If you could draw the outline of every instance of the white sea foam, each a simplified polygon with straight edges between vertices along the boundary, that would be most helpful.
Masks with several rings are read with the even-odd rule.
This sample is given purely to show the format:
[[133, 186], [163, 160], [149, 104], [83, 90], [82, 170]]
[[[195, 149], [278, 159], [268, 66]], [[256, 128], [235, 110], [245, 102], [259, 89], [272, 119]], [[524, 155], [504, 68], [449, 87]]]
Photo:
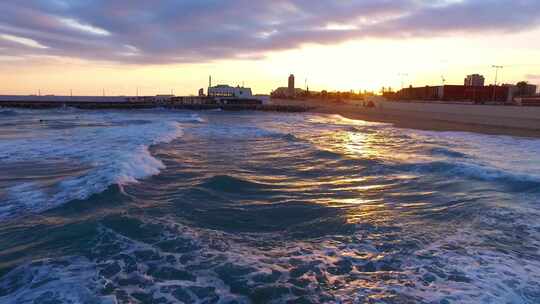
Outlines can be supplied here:
[[45, 260], [39, 261], [17, 268], [5, 277], [0, 285], [0, 289], [5, 288], [11, 291], [8, 295], [0, 296], [0, 303], [95, 303], [112, 304], [117, 303], [116, 299], [111, 296], [100, 296], [98, 292], [100, 285], [99, 279], [95, 264], [81, 257], [68, 257], [61, 260]]
[[[55, 161], [70, 169], [82, 168], [78, 174], [67, 175], [53, 183], [43, 183], [39, 180], [16, 183], [7, 189], [7, 202], [3, 202], [0, 218], [10, 217], [22, 213], [43, 211], [76, 199], [85, 199], [93, 194], [102, 192], [111, 185], [133, 183], [141, 179], [158, 174], [165, 166], [160, 160], [151, 155], [149, 148], [152, 145], [168, 143], [182, 135], [182, 128], [178, 120], [199, 121], [198, 117], [181, 117], [158, 120], [159, 116], [154, 116], [152, 120], [131, 122], [127, 120], [119, 120], [117, 115], [86, 115], [76, 117], [81, 120], [71, 127], [58, 129], [48, 128], [35, 130], [31, 135], [0, 142], [0, 164], [33, 163], [37, 166]], [[54, 118], [56, 122], [73, 119], [69, 113], [68, 117]]]

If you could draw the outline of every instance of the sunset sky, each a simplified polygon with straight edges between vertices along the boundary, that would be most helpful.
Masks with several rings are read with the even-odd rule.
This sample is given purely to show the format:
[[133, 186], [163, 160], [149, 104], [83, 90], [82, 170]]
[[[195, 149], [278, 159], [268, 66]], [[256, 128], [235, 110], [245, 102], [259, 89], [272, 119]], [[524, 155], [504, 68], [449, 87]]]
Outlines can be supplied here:
[[195, 94], [198, 89], [207, 86], [209, 74], [213, 76], [215, 83], [242, 84], [252, 87], [256, 93], [269, 93], [274, 87], [285, 86], [289, 73], [297, 75], [297, 87], [303, 87], [306, 79], [311, 90], [378, 90], [383, 86], [441, 84], [443, 76], [447, 83], [461, 84], [466, 74], [480, 73], [485, 75], [488, 83], [493, 83], [495, 75], [491, 65], [505, 65], [498, 80], [504, 82], [528, 81], [540, 84], [540, 0], [347, 0], [228, 0], [26, 0], [21, 1], [1, 1], [0, 6], [0, 94], [45, 94], [68, 95], [71, 88], [76, 95], [101, 95], [103, 88], [107, 95], [135, 95], [138, 87], [141, 94]]

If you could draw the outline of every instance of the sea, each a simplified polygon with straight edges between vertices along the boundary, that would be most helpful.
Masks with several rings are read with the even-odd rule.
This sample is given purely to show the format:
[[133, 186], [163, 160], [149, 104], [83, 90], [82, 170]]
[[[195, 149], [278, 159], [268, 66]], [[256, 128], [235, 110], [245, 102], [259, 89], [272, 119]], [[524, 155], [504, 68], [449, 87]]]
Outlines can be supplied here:
[[387, 124], [348, 119], [338, 115], [208, 111], [204, 112], [175, 111], [162, 109], [123, 111], [85, 111], [67, 108], [50, 110], [0, 109], [0, 303], [109, 303], [454, 303], [540, 303], [540, 140], [534, 138], [404, 129]]

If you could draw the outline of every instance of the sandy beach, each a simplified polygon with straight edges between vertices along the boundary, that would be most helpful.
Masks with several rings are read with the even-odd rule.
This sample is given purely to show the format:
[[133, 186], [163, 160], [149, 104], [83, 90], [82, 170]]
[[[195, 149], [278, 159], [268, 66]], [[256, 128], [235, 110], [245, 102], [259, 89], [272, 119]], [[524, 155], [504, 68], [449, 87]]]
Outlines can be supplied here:
[[[392, 123], [397, 127], [423, 130], [472, 132], [486, 134], [531, 137], [540, 138], [540, 131], [537, 126], [540, 126], [533, 120], [528, 124], [524, 124], [525, 127], [517, 127], [497, 126], [484, 123], [486, 121], [479, 118], [477, 123], [466, 123], [455, 121], [453, 115], [447, 115], [439, 113], [436, 115], [409, 112], [392, 110], [379, 107], [369, 108], [362, 106], [362, 101], [350, 100], [340, 102], [317, 100], [296, 100], [272, 99], [272, 103], [279, 104], [300, 105], [313, 107], [312, 112], [318, 113], [333, 114], [341, 115], [347, 118], [376, 122]], [[486, 116], [489, 115], [489, 108], [486, 107]], [[497, 120], [497, 117], [490, 118]]]

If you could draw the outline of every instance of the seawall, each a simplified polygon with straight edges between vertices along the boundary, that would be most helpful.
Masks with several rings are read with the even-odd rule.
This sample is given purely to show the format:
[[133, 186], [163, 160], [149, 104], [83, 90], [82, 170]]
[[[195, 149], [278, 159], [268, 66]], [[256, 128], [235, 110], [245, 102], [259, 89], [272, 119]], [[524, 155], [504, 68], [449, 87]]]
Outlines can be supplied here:
[[305, 112], [310, 110], [310, 107], [299, 105], [283, 105], [261, 104], [187, 104], [164, 102], [109, 102], [77, 101], [62, 102], [54, 101], [0, 101], [0, 108], [46, 109], [66, 107], [89, 110], [103, 110], [107, 109], [122, 110], [148, 109], [157, 108], [185, 110], [214, 110], [218, 109], [226, 111], [255, 111], [278, 112]]

